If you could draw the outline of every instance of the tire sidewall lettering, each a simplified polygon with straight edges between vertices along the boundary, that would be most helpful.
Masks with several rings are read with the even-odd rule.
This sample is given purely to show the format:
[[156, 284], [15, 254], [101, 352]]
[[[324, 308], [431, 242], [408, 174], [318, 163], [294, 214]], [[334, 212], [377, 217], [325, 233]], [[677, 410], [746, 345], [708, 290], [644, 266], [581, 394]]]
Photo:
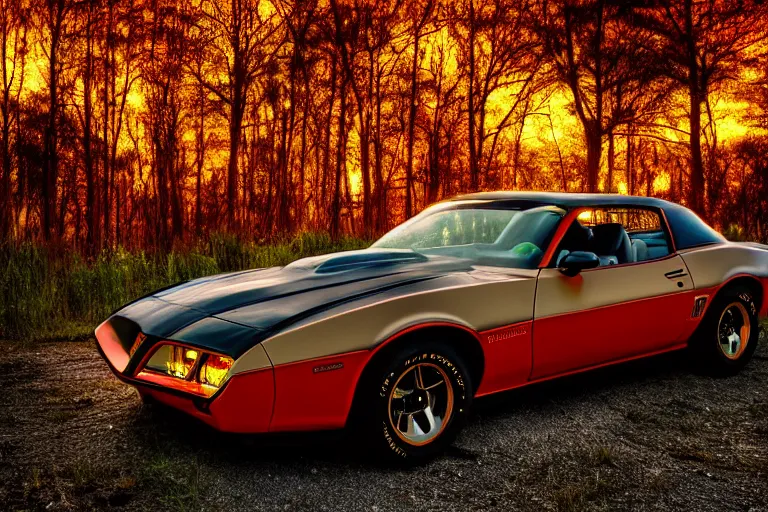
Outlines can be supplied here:
[[[379, 401], [378, 408], [383, 417], [381, 423], [384, 440], [390, 449], [399, 457], [406, 458], [410, 455], [403, 447], [399, 438], [393, 431], [388, 419], [389, 396], [399, 376], [417, 364], [428, 362], [440, 367], [448, 374], [450, 383], [453, 387], [457, 402], [457, 410], [451, 418], [450, 422], [454, 421], [456, 414], [463, 410], [466, 399], [466, 385], [462, 374], [454, 363], [448, 358], [438, 353], [432, 351], [428, 351], [410, 356], [393, 370], [385, 375], [379, 387]], [[421, 447], [407, 447], [411, 449], [418, 449]]]
[[742, 301], [748, 307], [749, 311], [753, 317], [757, 317], [757, 310], [756, 305], [752, 297], [748, 292], [742, 292], [738, 294], [738, 299]]

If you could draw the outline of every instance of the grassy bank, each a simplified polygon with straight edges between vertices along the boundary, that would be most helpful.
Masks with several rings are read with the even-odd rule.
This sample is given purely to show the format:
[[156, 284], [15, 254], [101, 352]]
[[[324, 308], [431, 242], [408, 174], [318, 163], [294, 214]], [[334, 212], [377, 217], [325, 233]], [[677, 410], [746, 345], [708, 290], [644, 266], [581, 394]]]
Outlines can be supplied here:
[[283, 265], [300, 258], [336, 251], [363, 248], [368, 242], [350, 237], [335, 242], [325, 234], [306, 233], [280, 243], [264, 245], [240, 241], [233, 237], [215, 235], [209, 240], [194, 247], [162, 254], [141, 252], [133, 253], [121, 250], [115, 253], [101, 255], [93, 261], [87, 261], [78, 254], [62, 249], [31, 244], [0, 246], [0, 338], [25, 339], [75, 339], [89, 336], [97, 324], [121, 305], [161, 287], [190, 279], [222, 272]]

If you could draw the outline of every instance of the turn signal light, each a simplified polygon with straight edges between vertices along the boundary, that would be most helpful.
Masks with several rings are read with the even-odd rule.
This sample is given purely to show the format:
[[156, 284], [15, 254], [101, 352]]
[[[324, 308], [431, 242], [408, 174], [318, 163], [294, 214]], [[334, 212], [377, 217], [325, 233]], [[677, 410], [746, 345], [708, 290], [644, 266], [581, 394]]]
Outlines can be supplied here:
[[158, 384], [207, 397], [212, 396], [221, 386], [225, 381], [234, 362], [232, 358], [222, 355], [214, 354], [177, 344], [162, 343], [153, 353], [137, 377]]

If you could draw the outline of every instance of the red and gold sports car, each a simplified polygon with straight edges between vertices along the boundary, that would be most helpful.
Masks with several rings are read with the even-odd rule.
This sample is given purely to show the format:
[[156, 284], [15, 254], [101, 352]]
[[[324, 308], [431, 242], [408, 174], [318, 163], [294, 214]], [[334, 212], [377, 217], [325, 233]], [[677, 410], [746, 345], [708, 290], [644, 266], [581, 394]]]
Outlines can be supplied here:
[[284, 267], [244, 271], [198, 279], [155, 292], [123, 307], [96, 329], [97, 346], [116, 375], [146, 398], [180, 409], [222, 431], [250, 433], [336, 429], [353, 423], [372, 445], [393, 456], [418, 461], [435, 455], [455, 438], [474, 398], [614, 363], [685, 348], [702, 368], [720, 375], [736, 373], [751, 359], [758, 340], [758, 317], [768, 309], [768, 245], [728, 242], [685, 207], [658, 199], [628, 196], [498, 192], [467, 195], [434, 205], [382, 237], [368, 249], [302, 259]]

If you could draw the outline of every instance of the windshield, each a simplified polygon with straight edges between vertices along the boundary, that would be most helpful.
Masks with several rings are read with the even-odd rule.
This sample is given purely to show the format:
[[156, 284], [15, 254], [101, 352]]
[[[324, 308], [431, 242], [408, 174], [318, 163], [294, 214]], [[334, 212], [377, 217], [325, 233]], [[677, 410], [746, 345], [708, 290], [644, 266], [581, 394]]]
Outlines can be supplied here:
[[486, 204], [464, 203], [446, 203], [428, 209], [385, 235], [374, 244], [372, 248], [408, 249], [425, 254], [437, 254], [468, 259], [477, 264], [515, 268], [537, 268], [564, 212], [555, 207], [543, 207], [527, 209], [507, 209]]

